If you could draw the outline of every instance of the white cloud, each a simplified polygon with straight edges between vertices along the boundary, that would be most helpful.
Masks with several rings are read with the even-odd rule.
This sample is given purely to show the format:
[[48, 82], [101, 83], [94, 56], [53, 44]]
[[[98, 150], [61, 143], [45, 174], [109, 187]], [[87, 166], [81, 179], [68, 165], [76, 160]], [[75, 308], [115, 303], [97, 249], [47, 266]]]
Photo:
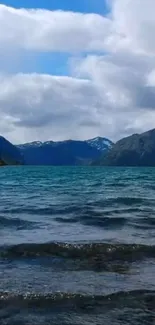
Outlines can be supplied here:
[[[35, 139], [42, 139], [40, 140], [53, 139], [58, 140], [66, 138], [71, 138], [84, 139], [98, 134], [108, 136], [114, 140], [135, 130], [142, 130], [152, 125], [155, 117], [155, 112], [150, 108], [146, 110], [142, 107], [141, 112], [138, 107], [131, 107], [120, 103], [119, 92], [120, 88], [115, 83], [115, 78], [112, 87], [111, 95], [108, 86], [106, 89], [106, 80], [109, 82], [107, 74], [98, 88], [98, 82], [91, 80], [79, 79], [68, 77], [57, 77], [46, 75], [39, 75], [35, 74], [31, 75], [18, 74], [18, 75], [1, 76], [0, 81], [0, 112], [2, 117], [4, 134], [13, 142], [18, 142], [29, 141]], [[139, 92], [135, 98], [135, 104], [138, 99]], [[109, 74], [112, 73], [109, 66]]]
[[63, 11], [52, 11], [40, 9], [15, 9], [4, 5], [0, 5], [0, 45], [1, 52], [4, 47], [7, 49], [45, 51], [101, 51], [106, 50], [112, 51], [127, 49], [140, 53], [144, 53], [155, 54], [155, 46], [154, 37], [155, 21], [154, 17], [155, 7], [155, 0], [110, 0], [111, 4], [111, 12], [107, 17], [97, 14], [86, 14]]
[[95, 14], [86, 14], [69, 12], [59, 11], [52, 11], [37, 9], [30, 10], [13, 8], [2, 5], [0, 5], [0, 44], [6, 48], [13, 48], [27, 50], [50, 51], [67, 51], [99, 50], [103, 48], [104, 40], [110, 32], [111, 24], [108, 18]]
[[[18, 75], [1, 76], [0, 81], [0, 113], [7, 116], [11, 121], [6, 120], [6, 124], [14, 128], [14, 136], [12, 139], [25, 141], [27, 137], [32, 140], [32, 136], [37, 136], [42, 139], [51, 138], [61, 139], [73, 137], [75, 138], [87, 136], [87, 132], [92, 134], [92, 128], [97, 129], [100, 125], [100, 112], [103, 105], [97, 90], [91, 81], [85, 80], [80, 80], [69, 77], [57, 77], [46, 75], [39, 75], [35, 74], [31, 75], [18, 74]], [[19, 132], [23, 129], [24, 133], [19, 137]], [[11, 134], [9, 137], [12, 136], [12, 129]]]
[[[26, 74], [6, 75], [3, 70], [0, 79], [0, 111], [1, 117], [0, 128], [4, 135], [14, 142], [21, 142], [36, 139], [42, 139], [86, 138], [98, 135], [108, 136], [114, 140], [131, 133], [144, 131], [155, 126], [155, 50], [154, 35], [155, 21], [154, 17], [155, 7], [155, 0], [107, 0], [111, 5], [111, 12], [108, 17], [92, 14], [84, 14], [58, 11], [15, 9], [0, 5], [0, 51], [11, 53], [18, 51], [58, 51], [105, 51], [104, 55], [88, 55], [84, 58], [78, 57], [70, 62], [72, 77], [67, 77], [33, 74]], [[9, 55], [7, 60], [11, 60]]]
[[155, 0], [112, 0], [112, 13], [111, 15], [114, 33], [114, 35], [111, 35], [111, 46], [114, 46], [116, 48], [126, 48], [139, 53], [155, 54], [154, 32], [155, 26], [155, 21], [154, 17], [155, 7]]
[[73, 71], [77, 77], [85, 77], [89, 78], [94, 81], [99, 90], [101, 95], [104, 94], [104, 99], [107, 98], [107, 102], [111, 108], [119, 110], [132, 110], [144, 108], [149, 110], [155, 109], [155, 90], [152, 86], [148, 81], [154, 77], [155, 61], [149, 57], [145, 55], [136, 55], [132, 53], [124, 52], [118, 52], [118, 53], [101, 56], [87, 56], [87, 58], [73, 61], [71, 66], [74, 67]]

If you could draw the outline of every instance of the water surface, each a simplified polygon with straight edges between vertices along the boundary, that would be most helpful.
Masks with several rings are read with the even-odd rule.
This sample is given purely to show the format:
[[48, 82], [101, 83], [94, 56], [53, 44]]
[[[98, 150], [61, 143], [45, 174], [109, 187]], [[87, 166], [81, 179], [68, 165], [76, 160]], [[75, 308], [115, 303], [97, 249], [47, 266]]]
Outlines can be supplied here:
[[77, 325], [98, 324], [153, 324], [155, 317], [155, 242], [154, 238], [155, 228], [155, 168], [136, 168], [60, 167], [5, 167], [0, 169], [0, 284], [0, 324], [4, 325], [70, 324]]

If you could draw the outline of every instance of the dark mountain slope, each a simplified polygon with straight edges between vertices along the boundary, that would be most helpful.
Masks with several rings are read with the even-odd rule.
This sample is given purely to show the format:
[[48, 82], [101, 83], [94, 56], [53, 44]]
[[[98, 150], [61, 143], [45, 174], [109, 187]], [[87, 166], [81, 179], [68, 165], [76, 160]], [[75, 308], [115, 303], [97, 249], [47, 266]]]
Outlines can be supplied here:
[[12, 145], [9, 141], [4, 138], [5, 137], [0, 136], [0, 166], [11, 165], [18, 165], [23, 164], [23, 157], [19, 149], [16, 148], [16, 146]]
[[103, 138], [97, 138], [86, 141], [79, 141], [71, 140], [56, 142], [50, 141], [42, 143], [38, 141], [30, 143], [27, 143], [23, 145], [19, 145], [18, 147], [24, 156], [26, 166], [27, 165], [52, 165], [56, 166], [67, 165], [83, 165], [90, 164], [91, 161], [100, 157], [102, 153], [108, 150], [112, 143], [110, 140]]
[[93, 159], [97, 158], [102, 154], [97, 149], [92, 147], [85, 142], [80, 141], [76, 141], [68, 140], [70, 141], [66, 141], [57, 143], [52, 142], [48, 143], [43, 143], [42, 145], [38, 146], [33, 146], [32, 143], [29, 147], [28, 145], [20, 149], [22, 152], [24, 156], [25, 162], [27, 165], [77, 165], [82, 164], [87, 161], [91, 161]]
[[116, 166], [155, 166], [155, 129], [154, 129], [141, 134], [135, 134], [131, 136], [122, 139], [117, 142], [112, 148], [109, 152], [107, 152], [105, 156], [100, 158], [93, 162], [93, 165]]

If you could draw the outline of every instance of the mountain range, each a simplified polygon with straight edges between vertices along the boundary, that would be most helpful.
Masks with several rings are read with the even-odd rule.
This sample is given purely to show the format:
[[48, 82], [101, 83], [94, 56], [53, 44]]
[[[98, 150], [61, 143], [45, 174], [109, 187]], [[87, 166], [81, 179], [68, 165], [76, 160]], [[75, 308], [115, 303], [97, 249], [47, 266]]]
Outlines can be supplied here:
[[98, 137], [83, 141], [73, 140], [69, 140], [56, 142], [52, 141], [42, 142], [39, 141], [23, 144], [16, 146], [13, 145], [3, 137], [0, 137], [0, 165], [15, 165], [19, 164], [32, 165], [49, 165], [58, 166], [81, 165], [104, 166], [151, 166], [155, 167], [155, 128], [146, 132], [139, 134], [134, 134], [117, 141], [115, 144], [107, 138]]
[[57, 141], [59, 142], [49, 141], [43, 142], [37, 141], [29, 143], [22, 144], [17, 146], [20, 151], [24, 157], [24, 163], [27, 165], [52, 165], [56, 166], [67, 165], [87, 165], [98, 158], [103, 154], [110, 150], [114, 143], [107, 138], [98, 137], [83, 141], [73, 140]]

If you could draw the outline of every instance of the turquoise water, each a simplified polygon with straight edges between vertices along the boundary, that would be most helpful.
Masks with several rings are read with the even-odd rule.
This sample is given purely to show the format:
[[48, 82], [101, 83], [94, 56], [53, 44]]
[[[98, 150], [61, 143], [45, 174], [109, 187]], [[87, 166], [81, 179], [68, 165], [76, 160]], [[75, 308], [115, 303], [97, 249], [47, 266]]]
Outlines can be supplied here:
[[0, 186], [1, 190], [0, 201], [0, 324], [19, 324], [23, 325], [32, 324], [76, 324], [152, 324], [155, 318], [155, 238], [155, 169], [143, 168], [136, 168], [60, 167], [6, 167], [0, 169]]

